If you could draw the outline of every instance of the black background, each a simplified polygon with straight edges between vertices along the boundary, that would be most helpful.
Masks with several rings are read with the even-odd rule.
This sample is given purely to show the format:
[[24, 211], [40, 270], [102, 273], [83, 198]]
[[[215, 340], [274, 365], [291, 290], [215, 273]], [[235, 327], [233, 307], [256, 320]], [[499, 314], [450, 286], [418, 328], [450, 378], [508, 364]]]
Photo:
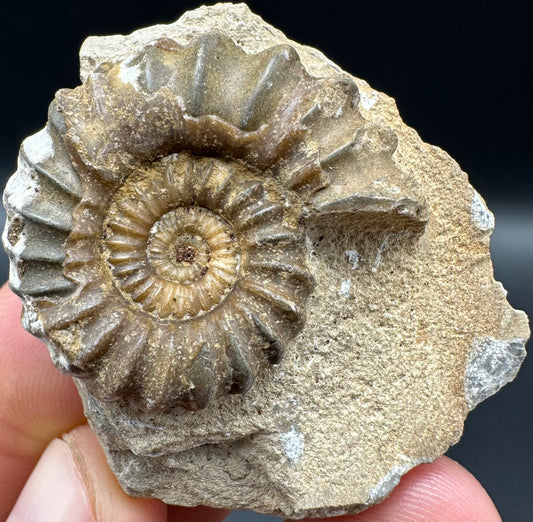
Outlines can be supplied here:
[[[497, 224], [492, 243], [495, 276], [508, 288], [510, 304], [532, 314], [533, 216], [532, 204], [533, 152], [532, 140], [533, 20], [525, 1], [450, 2], [334, 1], [249, 1], [250, 8], [295, 40], [321, 49], [327, 56], [349, 72], [368, 81], [372, 87], [395, 98], [404, 121], [418, 131], [424, 141], [440, 146], [459, 162], [495, 214]], [[18, 147], [23, 138], [40, 129], [45, 124], [47, 107], [57, 89], [79, 84], [77, 52], [83, 40], [90, 35], [128, 33], [143, 26], [174, 21], [183, 11], [200, 6], [199, 1], [71, 1], [42, 2], [27, 0], [2, 7], [0, 95], [2, 100], [0, 170], [3, 184], [15, 169]], [[506, 521], [531, 520], [533, 481], [533, 425], [530, 413], [533, 388], [533, 363], [526, 362], [517, 381], [476, 409], [467, 420], [463, 440], [448, 453], [480, 478]], [[2, 255], [0, 265], [2, 280], [7, 278], [6, 257]]]

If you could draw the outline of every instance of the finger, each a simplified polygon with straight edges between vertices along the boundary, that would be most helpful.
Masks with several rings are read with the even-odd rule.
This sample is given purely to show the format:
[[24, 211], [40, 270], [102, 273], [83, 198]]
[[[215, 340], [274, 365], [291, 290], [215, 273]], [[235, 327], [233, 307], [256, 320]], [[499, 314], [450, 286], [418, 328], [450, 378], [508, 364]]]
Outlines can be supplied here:
[[64, 435], [62, 439], [56, 439], [50, 443], [21, 493], [7, 522], [28, 522], [38, 520], [53, 520], [57, 522], [87, 522], [96, 521], [135, 522], [165, 522], [167, 518], [166, 506], [161, 501], [153, 499], [131, 498], [123, 491], [108, 466], [102, 449], [93, 433], [87, 425], [83, 425]]
[[502, 522], [498, 512], [492, 501], [480, 483], [464, 468], [454, 461], [446, 457], [442, 457], [430, 464], [423, 464], [413, 469], [402, 478], [399, 484], [385, 501], [357, 515], [350, 515], [325, 519], [306, 519], [307, 522], [375, 522], [387, 520], [400, 520], [404, 522], [473, 522]]
[[176, 506], [168, 506], [168, 522], [220, 522], [224, 520], [230, 511], [228, 510], [218, 509], [202, 506], [191, 508]]
[[23, 330], [20, 324], [21, 301], [4, 285], [0, 290], [0, 380], [1, 385], [0, 402], [0, 520], [5, 520], [32, 469], [51, 439], [85, 421], [81, 402], [71, 379], [59, 373], [52, 364], [46, 347], [38, 340]]

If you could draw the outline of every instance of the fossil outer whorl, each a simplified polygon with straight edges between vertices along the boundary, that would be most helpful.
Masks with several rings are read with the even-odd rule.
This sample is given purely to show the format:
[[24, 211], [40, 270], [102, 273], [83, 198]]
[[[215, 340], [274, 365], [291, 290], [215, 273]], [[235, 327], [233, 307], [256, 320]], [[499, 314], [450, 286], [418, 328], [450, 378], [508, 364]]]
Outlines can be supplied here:
[[[315, 284], [307, 266], [308, 251], [304, 242], [306, 218], [323, 212], [346, 212], [343, 192], [336, 187], [348, 176], [365, 175], [357, 165], [361, 157], [389, 158], [396, 144], [390, 131], [366, 126], [356, 107], [358, 96], [356, 85], [347, 78], [314, 78], [305, 71], [294, 48], [282, 44], [255, 55], [248, 55], [229, 38], [209, 32], [185, 47], [169, 39], [157, 40], [118, 64], [102, 64], [80, 88], [60, 91], [51, 106], [48, 126], [22, 146], [19, 169], [7, 188], [5, 201], [10, 219], [4, 242], [13, 260], [12, 288], [25, 298], [26, 327], [48, 342], [56, 366], [84, 380], [93, 395], [104, 400], [124, 399], [147, 411], [166, 411], [177, 406], [198, 410], [223, 393], [245, 393], [260, 370], [279, 361], [286, 346], [304, 326], [306, 301]], [[369, 134], [382, 133], [379, 150], [365, 150]], [[47, 245], [46, 254], [34, 245], [42, 239]], [[326, 187], [339, 198], [321, 195]]]

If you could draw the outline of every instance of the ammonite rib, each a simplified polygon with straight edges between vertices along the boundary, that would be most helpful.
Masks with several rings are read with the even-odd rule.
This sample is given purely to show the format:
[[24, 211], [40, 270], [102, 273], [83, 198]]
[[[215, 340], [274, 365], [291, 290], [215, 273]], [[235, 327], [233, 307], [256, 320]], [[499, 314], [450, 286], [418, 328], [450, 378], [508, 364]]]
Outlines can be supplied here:
[[149, 321], [138, 321], [131, 322], [122, 330], [121, 335], [115, 340], [115, 349], [104, 356], [105, 360], [102, 364], [107, 370], [96, 374], [94, 378], [93, 387], [96, 395], [107, 400], [113, 400], [118, 398], [124, 393], [124, 389], [131, 385], [134, 372], [141, 354], [149, 337], [151, 332]]
[[[314, 78], [306, 72], [295, 49], [284, 44], [254, 55], [245, 54], [229, 37], [209, 32], [184, 47], [169, 39], [158, 40], [118, 64], [101, 64], [80, 88], [59, 91], [49, 110], [50, 125], [22, 146], [19, 171], [11, 182], [6, 200], [10, 224], [5, 235], [6, 250], [24, 266], [15, 265], [14, 290], [26, 296], [26, 313], [36, 317], [34, 331], [52, 346], [57, 366], [85, 380], [91, 393], [104, 400], [126, 400], [147, 411], [165, 411], [179, 406], [197, 410], [225, 393], [244, 393], [265, 366], [279, 363], [287, 346], [304, 325], [306, 301], [315, 284], [306, 262], [308, 253], [304, 240], [306, 219], [332, 203], [331, 196], [347, 177], [362, 174], [358, 158], [383, 151], [366, 151], [363, 138], [369, 130], [357, 110], [358, 91], [351, 79]], [[37, 238], [47, 243], [46, 254], [35, 246]], [[391, 148], [386, 142], [382, 147], [390, 157]]]

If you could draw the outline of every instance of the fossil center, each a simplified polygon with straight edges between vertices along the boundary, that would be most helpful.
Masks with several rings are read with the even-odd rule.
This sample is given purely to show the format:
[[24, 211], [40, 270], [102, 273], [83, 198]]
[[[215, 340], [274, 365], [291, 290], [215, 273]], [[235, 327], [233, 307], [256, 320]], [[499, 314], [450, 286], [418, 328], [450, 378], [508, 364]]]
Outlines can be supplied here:
[[196, 256], [197, 252], [192, 246], [188, 245], [181, 245], [176, 248], [175, 255], [177, 262], [186, 263], [192, 263]]
[[[229, 207], [223, 203], [226, 199], [213, 200], [202, 193], [193, 172], [204, 174], [203, 163], [175, 157], [152, 165], [151, 169], [129, 177], [111, 199], [104, 225], [103, 251], [114, 283], [126, 299], [150, 314], [160, 318], [183, 319], [199, 316], [220, 304], [238, 281], [242, 266], [239, 233], [228, 214]], [[218, 183], [219, 177], [229, 175], [226, 165], [206, 163], [205, 169], [214, 176], [213, 183]]]
[[192, 284], [205, 277], [210, 270], [217, 281], [223, 281], [225, 289], [233, 284], [237, 276], [238, 264], [238, 245], [231, 227], [224, 219], [204, 207], [179, 207], [168, 212], [155, 222], [150, 232], [147, 247], [147, 259], [157, 273], [166, 280], [185, 285]]

